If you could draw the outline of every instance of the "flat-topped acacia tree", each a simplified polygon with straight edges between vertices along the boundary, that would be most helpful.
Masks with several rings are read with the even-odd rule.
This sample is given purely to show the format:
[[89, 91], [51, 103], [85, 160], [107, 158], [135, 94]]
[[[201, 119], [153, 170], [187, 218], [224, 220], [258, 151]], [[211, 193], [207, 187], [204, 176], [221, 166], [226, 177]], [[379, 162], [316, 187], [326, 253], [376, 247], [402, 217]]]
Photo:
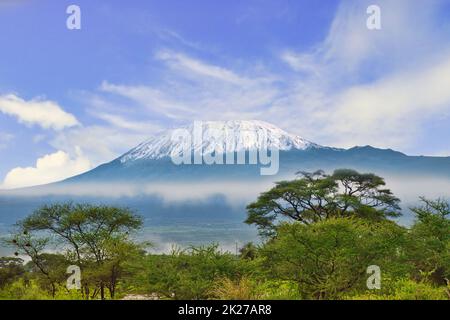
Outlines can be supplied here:
[[[23, 254], [28, 255], [36, 266], [45, 276], [50, 277], [49, 271], [42, 265], [42, 252], [55, 242], [66, 254], [67, 261], [80, 267], [83, 273], [82, 284], [85, 297], [95, 297], [99, 292], [101, 299], [105, 299], [105, 288], [108, 288], [111, 297], [114, 297], [116, 285], [121, 272], [121, 266], [131, 255], [140, 253], [141, 247], [132, 241], [129, 235], [142, 227], [142, 218], [128, 209], [108, 206], [97, 206], [86, 204], [63, 203], [43, 206], [27, 217], [16, 224], [18, 230], [9, 241]], [[89, 289], [90, 285], [94, 285], [94, 291], [90, 293]]]
[[247, 206], [248, 215], [245, 222], [249, 224], [255, 224], [262, 235], [268, 236], [273, 235], [276, 221], [280, 219], [294, 220], [307, 225], [330, 218], [355, 216], [370, 219], [380, 220], [389, 217], [397, 217], [401, 215], [399, 204], [400, 200], [386, 187], [384, 179], [372, 173], [362, 173], [349, 169], [338, 169], [330, 176], [320, 170], [313, 173], [299, 172], [299, 178], [289, 181], [277, 182], [274, 188], [261, 194], [256, 201]]

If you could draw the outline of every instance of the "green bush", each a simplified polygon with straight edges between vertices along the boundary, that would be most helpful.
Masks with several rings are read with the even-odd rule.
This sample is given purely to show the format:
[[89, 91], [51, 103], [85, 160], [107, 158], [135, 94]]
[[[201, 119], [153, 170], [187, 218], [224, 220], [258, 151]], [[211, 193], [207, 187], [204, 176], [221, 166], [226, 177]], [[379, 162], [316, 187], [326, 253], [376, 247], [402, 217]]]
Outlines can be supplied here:
[[446, 300], [450, 299], [450, 294], [447, 287], [437, 287], [425, 282], [417, 282], [410, 279], [400, 279], [398, 280], [389, 282], [386, 286], [379, 291], [367, 291], [361, 294], [357, 294], [347, 297], [348, 299], [357, 300]]
[[48, 291], [44, 290], [38, 285], [36, 281], [27, 281], [20, 279], [4, 287], [0, 292], [0, 299], [5, 300], [46, 300], [53, 299], [51, 295]]
[[251, 272], [254, 262], [240, 259], [235, 255], [228, 253], [224, 253], [219, 250], [217, 245], [213, 245], [206, 247], [195, 247], [185, 250], [174, 250], [170, 255], [151, 255], [147, 256], [145, 264], [145, 278], [146, 284], [143, 289], [148, 293], [156, 293], [166, 298], [183, 299], [207, 299], [212, 297], [211, 290], [216, 282], [220, 279], [226, 278], [234, 281]]
[[368, 266], [377, 265], [386, 272], [391, 269], [396, 269], [402, 254], [401, 249], [404, 239], [405, 230], [394, 223], [389, 221], [371, 222], [356, 218], [338, 218], [327, 220], [310, 225], [306, 225], [299, 223], [283, 223], [277, 228], [275, 237], [268, 241], [262, 249], [262, 254], [269, 273], [275, 279], [282, 279], [289, 280], [297, 284], [300, 296], [305, 299], [337, 299], [353, 289], [364, 290], [367, 277], [366, 271]]
[[450, 277], [450, 207], [448, 203], [441, 200], [432, 201], [422, 198], [423, 206], [411, 209], [415, 212], [417, 218], [408, 235], [408, 242], [407, 251], [408, 261], [405, 262], [413, 267], [413, 274], [418, 280], [425, 273], [429, 274], [428, 280], [432, 281], [435, 285], [445, 285]]

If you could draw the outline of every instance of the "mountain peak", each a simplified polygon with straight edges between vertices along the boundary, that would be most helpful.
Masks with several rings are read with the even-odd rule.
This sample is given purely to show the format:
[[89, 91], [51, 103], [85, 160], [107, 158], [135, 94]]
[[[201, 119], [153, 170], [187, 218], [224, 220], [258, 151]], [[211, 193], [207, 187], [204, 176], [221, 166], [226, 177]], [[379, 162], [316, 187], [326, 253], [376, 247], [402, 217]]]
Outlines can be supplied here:
[[320, 146], [298, 136], [289, 133], [272, 124], [263, 121], [255, 120], [231, 120], [227, 121], [200, 121], [184, 127], [168, 130], [142, 143], [119, 158], [122, 163], [132, 161], [146, 159], [158, 159], [181, 154], [186, 142], [180, 141], [173, 139], [174, 134], [182, 132], [191, 138], [191, 150], [195, 153], [202, 154], [216, 152], [221, 153], [260, 149], [264, 147], [269, 148], [275, 148], [281, 151], [285, 151], [294, 149], [303, 150]]

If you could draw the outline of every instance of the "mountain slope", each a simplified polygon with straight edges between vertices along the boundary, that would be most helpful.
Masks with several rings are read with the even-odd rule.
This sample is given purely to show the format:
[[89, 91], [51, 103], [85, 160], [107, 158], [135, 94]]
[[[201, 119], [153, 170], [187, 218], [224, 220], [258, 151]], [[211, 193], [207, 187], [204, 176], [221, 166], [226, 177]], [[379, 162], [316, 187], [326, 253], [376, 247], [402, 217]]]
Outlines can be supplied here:
[[[174, 224], [189, 221], [196, 225], [214, 220], [227, 221], [243, 221], [245, 214], [245, 206], [261, 192], [268, 189], [274, 181], [294, 178], [296, 172], [323, 169], [329, 172], [338, 168], [351, 168], [364, 172], [372, 172], [385, 177], [389, 187], [391, 182], [400, 183], [394, 191], [400, 191], [399, 196], [405, 195], [404, 199], [414, 201], [421, 195], [438, 196], [450, 196], [450, 158], [436, 157], [409, 156], [391, 149], [379, 149], [368, 146], [348, 149], [337, 149], [318, 145], [262, 122], [222, 122], [213, 124], [208, 122], [204, 127], [201, 144], [192, 144], [191, 153], [207, 152], [217, 144], [208, 128], [227, 128], [233, 137], [230, 141], [232, 148], [226, 148], [224, 144], [218, 146], [230, 151], [233, 156], [245, 149], [257, 149], [265, 144], [279, 149], [279, 173], [273, 176], [260, 176], [260, 164], [230, 165], [175, 165], [170, 158], [182, 149], [182, 145], [169, 139], [174, 131], [169, 131], [142, 144], [118, 158], [85, 173], [50, 185], [0, 192], [0, 223], [11, 223], [31, 212], [35, 208], [42, 204], [65, 201], [72, 201], [120, 205], [132, 208], [146, 217], [148, 223]], [[181, 128], [190, 134], [194, 133], [194, 127]], [[254, 138], [260, 136], [267, 137], [265, 142]], [[406, 209], [412, 203], [405, 202]]]
[[[365, 171], [370, 171], [382, 175], [400, 174], [422, 176], [450, 177], [450, 158], [436, 157], [412, 157], [390, 149], [379, 149], [368, 146], [351, 148], [347, 150], [322, 146], [286, 132], [268, 123], [259, 121], [233, 121], [215, 122], [204, 122], [199, 135], [194, 125], [166, 132], [145, 142], [109, 163], [100, 166], [84, 174], [68, 179], [64, 183], [94, 182], [125, 183], [173, 182], [182, 181], [225, 181], [268, 180], [275, 181], [282, 178], [294, 176], [297, 171], [323, 169], [329, 171], [339, 168], [347, 167]], [[185, 147], [184, 142], [171, 137], [177, 130], [190, 138], [188, 149], [193, 154], [211, 154], [214, 150], [225, 157], [226, 152], [236, 159], [238, 153], [247, 150], [245, 164], [224, 165], [226, 164], [201, 165], [185, 164], [177, 165], [172, 162], [171, 157], [180, 155]], [[248, 150], [257, 150], [266, 146], [279, 149], [279, 172], [274, 176], [261, 176], [260, 172], [261, 164], [249, 164]]]

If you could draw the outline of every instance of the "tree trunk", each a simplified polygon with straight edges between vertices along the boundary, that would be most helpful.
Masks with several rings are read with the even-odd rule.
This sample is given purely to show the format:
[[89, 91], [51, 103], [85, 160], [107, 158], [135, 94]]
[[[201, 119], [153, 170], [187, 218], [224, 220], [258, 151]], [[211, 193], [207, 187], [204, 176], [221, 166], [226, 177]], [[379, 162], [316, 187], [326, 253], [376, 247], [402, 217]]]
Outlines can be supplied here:
[[54, 283], [52, 281], [51, 285], [52, 289], [52, 297], [55, 298], [56, 292], [56, 288]]

